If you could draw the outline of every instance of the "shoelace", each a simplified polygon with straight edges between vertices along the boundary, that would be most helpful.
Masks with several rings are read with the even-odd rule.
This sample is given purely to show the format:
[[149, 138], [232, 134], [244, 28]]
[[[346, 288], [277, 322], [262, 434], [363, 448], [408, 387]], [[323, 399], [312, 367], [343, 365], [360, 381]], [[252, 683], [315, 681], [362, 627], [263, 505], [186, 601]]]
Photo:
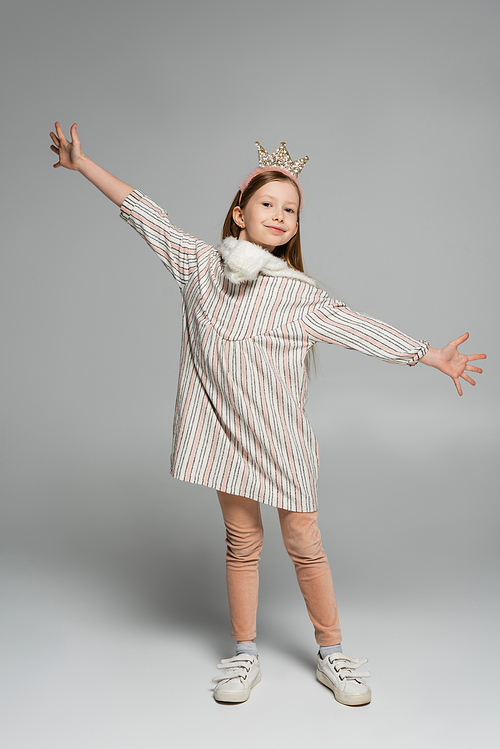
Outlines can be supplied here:
[[216, 665], [218, 669], [226, 669], [226, 674], [215, 677], [211, 681], [218, 682], [222, 682], [226, 683], [233, 679], [238, 679], [243, 683], [249, 672], [254, 661], [244, 655], [239, 655], [226, 659], [222, 659], [220, 664]]
[[368, 659], [355, 659], [343, 654], [339, 657], [334, 655], [328, 657], [328, 661], [339, 676], [340, 680], [349, 679], [360, 681], [363, 678], [367, 678], [371, 676], [370, 671], [353, 673], [354, 671], [364, 664], [368, 662]]

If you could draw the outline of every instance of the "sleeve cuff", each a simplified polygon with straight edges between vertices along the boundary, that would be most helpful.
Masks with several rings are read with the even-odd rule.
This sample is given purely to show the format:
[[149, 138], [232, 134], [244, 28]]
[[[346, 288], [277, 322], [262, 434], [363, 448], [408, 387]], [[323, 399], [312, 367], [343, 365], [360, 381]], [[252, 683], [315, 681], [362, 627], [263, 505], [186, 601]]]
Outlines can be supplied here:
[[419, 361], [427, 352], [429, 348], [429, 343], [426, 341], [421, 341], [421, 346], [413, 358], [413, 360], [407, 363], [410, 366], [415, 366]]
[[145, 194], [141, 191], [135, 188], [125, 199], [120, 208], [120, 216], [123, 220], [128, 221], [129, 219], [130, 213], [138, 202], [144, 198]]

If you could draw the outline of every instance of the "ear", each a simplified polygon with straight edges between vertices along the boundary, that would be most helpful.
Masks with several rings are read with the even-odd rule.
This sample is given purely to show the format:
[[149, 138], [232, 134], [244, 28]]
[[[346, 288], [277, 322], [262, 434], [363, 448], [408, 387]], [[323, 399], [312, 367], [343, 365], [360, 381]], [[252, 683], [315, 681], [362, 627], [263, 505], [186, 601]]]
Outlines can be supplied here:
[[233, 210], [233, 219], [240, 229], [245, 227], [245, 223], [242, 211], [240, 206], [235, 206]]

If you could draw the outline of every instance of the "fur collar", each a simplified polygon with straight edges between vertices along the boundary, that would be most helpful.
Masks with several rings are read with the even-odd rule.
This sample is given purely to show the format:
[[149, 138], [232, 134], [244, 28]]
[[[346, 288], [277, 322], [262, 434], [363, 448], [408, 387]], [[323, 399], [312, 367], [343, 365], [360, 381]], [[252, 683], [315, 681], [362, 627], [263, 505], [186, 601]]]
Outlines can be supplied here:
[[278, 277], [290, 277], [313, 286], [318, 287], [318, 283], [314, 279], [299, 271], [291, 268], [284, 260], [273, 255], [260, 246], [244, 240], [239, 240], [233, 237], [226, 237], [218, 249], [224, 262], [224, 274], [232, 283], [239, 284], [245, 281], [254, 281], [260, 274]]

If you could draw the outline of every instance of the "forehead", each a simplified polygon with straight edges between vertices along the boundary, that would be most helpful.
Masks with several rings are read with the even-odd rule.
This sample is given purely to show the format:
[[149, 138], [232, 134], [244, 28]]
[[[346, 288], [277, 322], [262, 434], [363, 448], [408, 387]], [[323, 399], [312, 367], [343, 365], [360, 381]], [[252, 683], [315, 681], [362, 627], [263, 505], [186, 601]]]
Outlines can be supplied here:
[[299, 203], [299, 198], [297, 190], [295, 186], [289, 182], [275, 180], [264, 185], [255, 192], [253, 197], [258, 200], [264, 197], [268, 197], [276, 200], [277, 199], [291, 203], [294, 203], [297, 207]]

